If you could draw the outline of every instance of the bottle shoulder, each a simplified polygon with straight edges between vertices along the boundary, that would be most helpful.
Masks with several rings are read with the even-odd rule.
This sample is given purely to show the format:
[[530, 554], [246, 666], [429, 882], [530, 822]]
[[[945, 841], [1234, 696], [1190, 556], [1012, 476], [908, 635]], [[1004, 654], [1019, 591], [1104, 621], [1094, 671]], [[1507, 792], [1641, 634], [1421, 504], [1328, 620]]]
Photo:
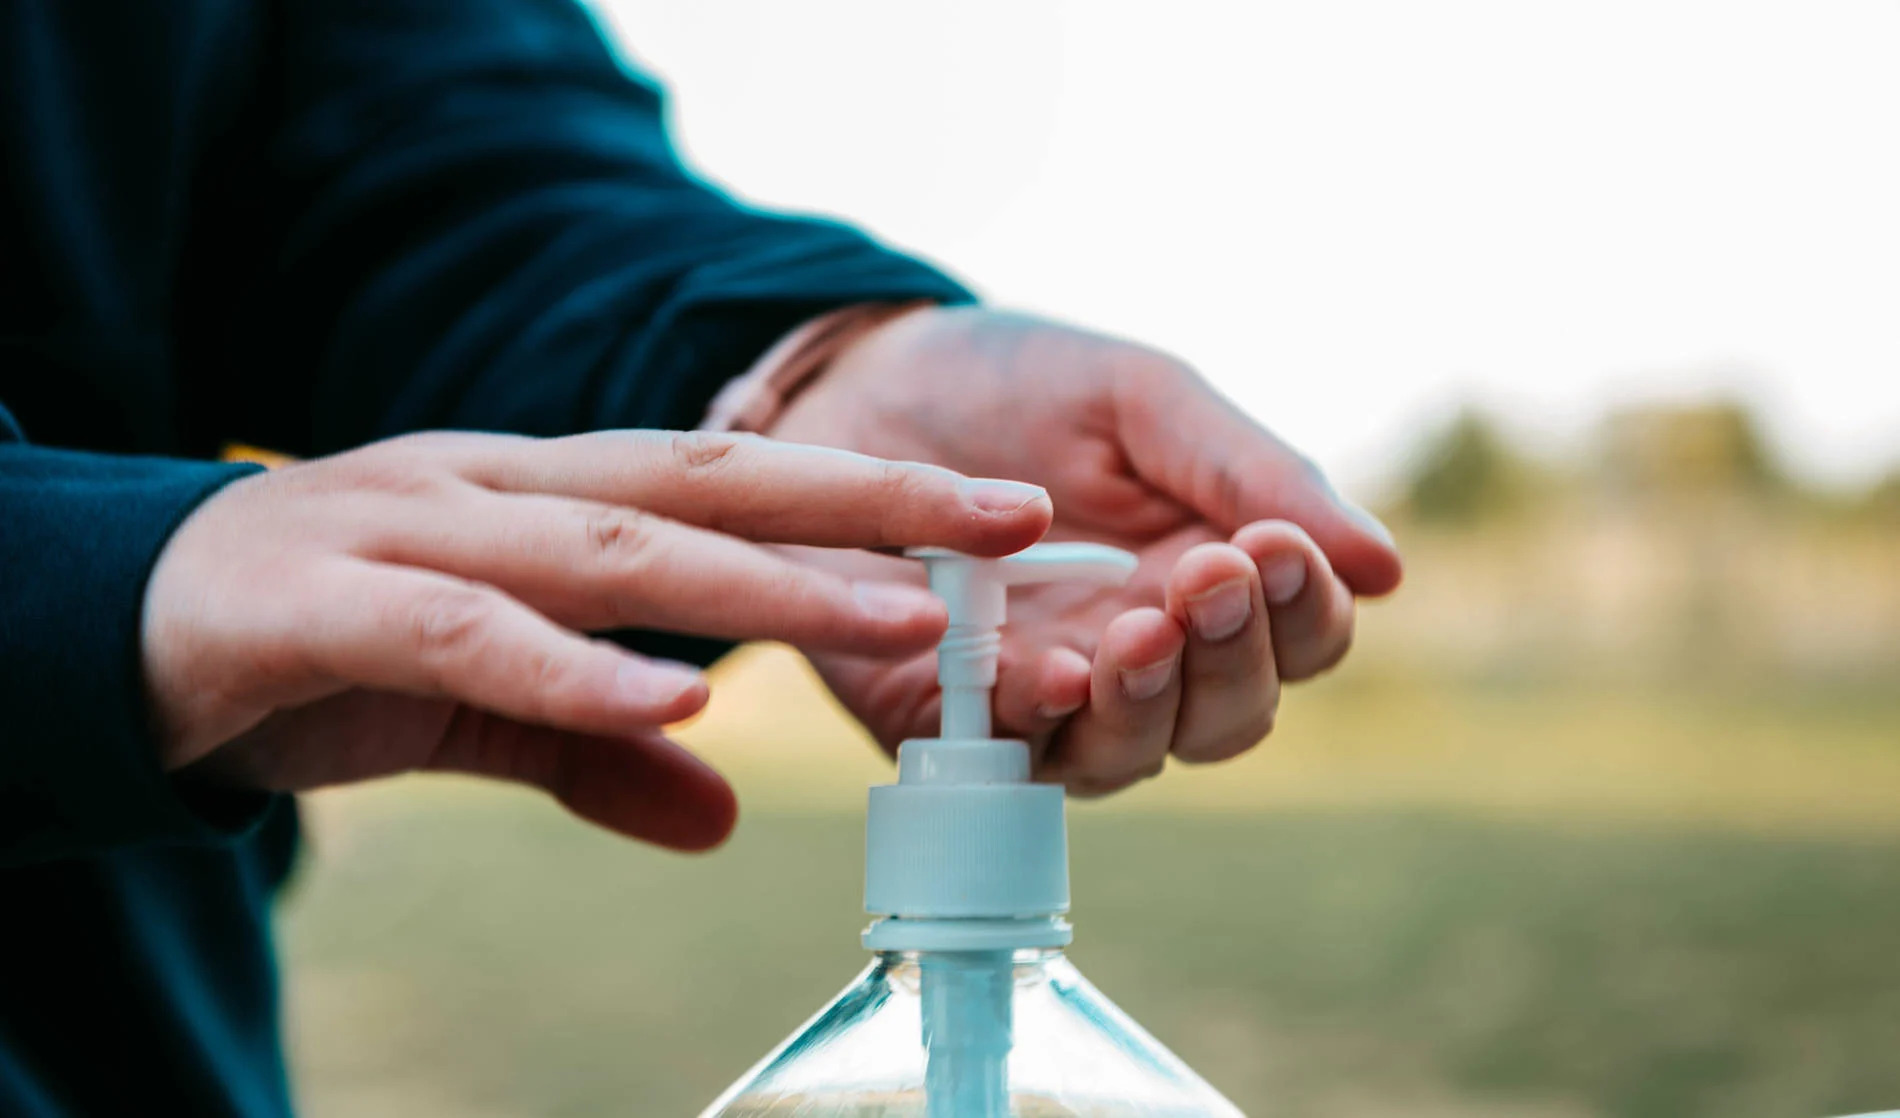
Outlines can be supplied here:
[[[1238, 1118], [1237, 1109], [1096, 989], [1058, 950], [1009, 953], [884, 953], [850, 985], [708, 1108], [701, 1118], [760, 1118], [770, 1115], [924, 1118], [942, 1113], [1004, 1113], [1020, 1118], [1062, 1115], [1074, 1118]], [[957, 1027], [958, 1013], [1002, 1013], [974, 1032]], [[950, 1109], [929, 1107], [931, 1095], [962, 1100]], [[1003, 1051], [984, 1048], [1005, 1036]]]

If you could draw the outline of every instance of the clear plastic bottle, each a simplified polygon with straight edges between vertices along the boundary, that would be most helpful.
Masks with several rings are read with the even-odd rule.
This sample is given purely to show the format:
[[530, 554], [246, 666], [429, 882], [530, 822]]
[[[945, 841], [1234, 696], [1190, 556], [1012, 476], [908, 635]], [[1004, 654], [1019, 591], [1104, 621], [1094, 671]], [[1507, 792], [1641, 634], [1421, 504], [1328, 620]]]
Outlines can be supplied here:
[[701, 1118], [1055, 1118], [1239, 1118], [1237, 1110], [1091, 986], [1060, 954], [1071, 939], [1064, 798], [1061, 789], [1032, 782], [1027, 744], [991, 736], [990, 704], [1009, 585], [1058, 580], [1119, 584], [1135, 569], [1133, 555], [1097, 545], [1054, 543], [998, 560], [933, 550], [922, 552], [933, 590], [945, 599], [950, 624], [938, 651], [943, 736], [906, 741], [900, 749], [898, 781], [871, 789], [867, 822], [865, 908], [877, 918], [863, 936], [876, 961], [844, 992], [712, 1104]]
[[[933, 1053], [925, 1035], [927, 974], [947, 968], [974, 970], [977, 982], [991, 974], [992, 960], [937, 953], [883, 952], [849, 987], [710, 1106], [702, 1118], [1138, 1118], [1239, 1118], [1240, 1112], [1096, 990], [1055, 948], [1015, 951], [1008, 965], [1011, 1047], [1002, 1061], [1000, 1081], [978, 1085], [973, 1098], [950, 1101], [942, 1087], [931, 1092]], [[958, 1074], [938, 1070], [937, 1079]]]

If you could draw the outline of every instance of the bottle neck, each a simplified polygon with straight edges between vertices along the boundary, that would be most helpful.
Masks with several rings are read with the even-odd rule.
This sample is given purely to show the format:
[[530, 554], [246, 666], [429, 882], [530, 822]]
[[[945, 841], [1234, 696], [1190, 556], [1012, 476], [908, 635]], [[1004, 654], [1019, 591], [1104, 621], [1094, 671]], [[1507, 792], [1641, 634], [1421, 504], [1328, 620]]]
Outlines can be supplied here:
[[887, 966], [917, 966], [930, 957], [966, 955], [1009, 955], [1011, 963], [1018, 968], [1043, 966], [1063, 959], [1065, 954], [1064, 949], [1057, 947], [1015, 949], [1008, 952], [946, 952], [903, 950], [878, 950], [873, 953], [878, 962]]
[[[874, 921], [861, 936], [864, 946], [874, 951], [915, 951], [939, 953], [972, 952], [1002, 952], [1064, 947], [1073, 940], [1073, 928], [1060, 914], [1031, 917], [962, 917], [945, 919], [886, 917]], [[1061, 886], [1066, 894], [1066, 871]], [[1058, 863], [1059, 869], [1066, 870], [1066, 863]]]

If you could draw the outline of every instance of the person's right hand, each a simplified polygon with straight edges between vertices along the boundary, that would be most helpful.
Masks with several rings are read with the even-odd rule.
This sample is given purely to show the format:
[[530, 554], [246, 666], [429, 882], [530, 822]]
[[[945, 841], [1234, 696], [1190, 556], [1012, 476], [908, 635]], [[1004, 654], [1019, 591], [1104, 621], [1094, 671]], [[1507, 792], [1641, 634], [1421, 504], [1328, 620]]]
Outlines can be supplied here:
[[541, 786], [582, 817], [634, 837], [689, 850], [716, 844], [730, 831], [736, 809], [725, 781], [658, 730], [703, 706], [707, 686], [691, 667], [642, 658], [583, 632], [633, 627], [892, 654], [925, 650], [947, 623], [941, 603], [921, 587], [855, 582], [780, 557], [746, 540], [852, 547], [944, 546], [982, 555], [1009, 554], [1039, 539], [1052, 519], [1048, 496], [1034, 485], [967, 478], [943, 469], [743, 436], [622, 431], [551, 440], [450, 433], [409, 436], [235, 481], [192, 512], [160, 553], [145, 595], [141, 653], [165, 767], [247, 787], [290, 791], [426, 768], [467, 772]]

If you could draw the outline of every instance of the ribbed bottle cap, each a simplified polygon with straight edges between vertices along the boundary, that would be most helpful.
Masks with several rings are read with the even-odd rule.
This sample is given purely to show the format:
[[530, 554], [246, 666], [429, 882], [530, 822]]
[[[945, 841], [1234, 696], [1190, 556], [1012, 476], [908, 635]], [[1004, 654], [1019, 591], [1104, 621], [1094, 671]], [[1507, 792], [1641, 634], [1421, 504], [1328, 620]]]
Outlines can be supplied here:
[[1063, 790], [1030, 782], [1029, 747], [1020, 741], [991, 738], [991, 707], [1009, 586], [1056, 580], [1119, 586], [1136, 570], [1136, 556], [1101, 544], [1041, 544], [1004, 559], [988, 559], [928, 548], [910, 553], [926, 563], [931, 589], [945, 601], [949, 624], [938, 649], [938, 679], [942, 693], [942, 738], [907, 740], [900, 749], [898, 783], [871, 788], [867, 824], [865, 908], [881, 918], [865, 936], [874, 949], [971, 950], [1059, 945], [1068, 942], [1069, 887]]
[[867, 824], [865, 904], [871, 914], [919, 919], [1016, 918], [1056, 915], [1068, 911], [1069, 891], [1063, 793], [1059, 787], [1027, 783], [1029, 765], [1027, 745], [1021, 741], [916, 739], [901, 746], [899, 783], [871, 788]]

